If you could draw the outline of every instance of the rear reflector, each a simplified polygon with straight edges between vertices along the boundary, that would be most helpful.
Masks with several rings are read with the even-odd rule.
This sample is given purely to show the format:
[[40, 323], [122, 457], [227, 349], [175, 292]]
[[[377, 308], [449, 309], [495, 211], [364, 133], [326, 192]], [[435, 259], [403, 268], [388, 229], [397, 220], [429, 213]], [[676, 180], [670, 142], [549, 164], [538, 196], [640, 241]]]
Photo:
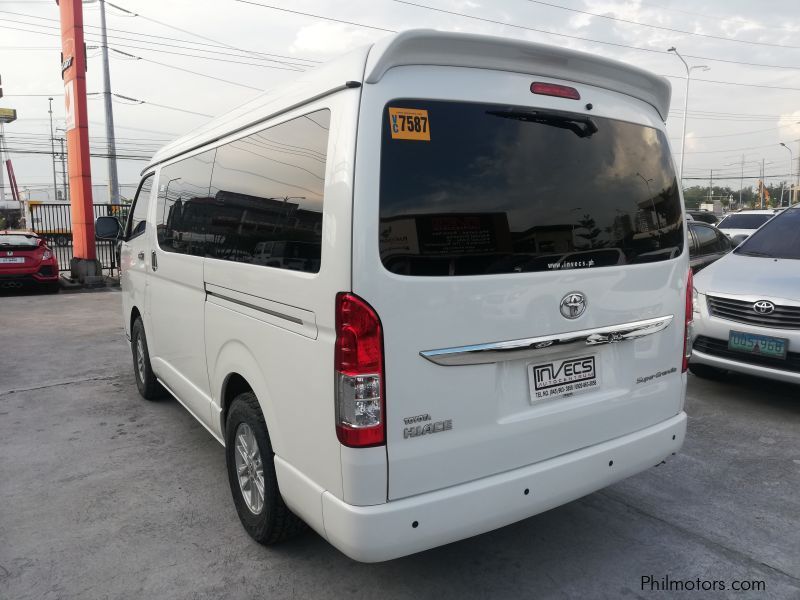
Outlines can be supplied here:
[[530, 87], [531, 92], [535, 94], [559, 97], [576, 100], [580, 100], [580, 95], [577, 89], [567, 86], [538, 82], [533, 82]]
[[338, 293], [336, 299], [335, 389], [336, 403], [336, 425], [337, 437], [342, 444], [352, 447], [382, 446], [385, 442], [384, 369], [382, 327], [377, 314], [364, 300], [351, 293]]
[[693, 315], [693, 275], [691, 267], [688, 273], [685, 298], [685, 325], [683, 351], [682, 364], [682, 372], [686, 372], [688, 368], [688, 363], [691, 353], [691, 342]]

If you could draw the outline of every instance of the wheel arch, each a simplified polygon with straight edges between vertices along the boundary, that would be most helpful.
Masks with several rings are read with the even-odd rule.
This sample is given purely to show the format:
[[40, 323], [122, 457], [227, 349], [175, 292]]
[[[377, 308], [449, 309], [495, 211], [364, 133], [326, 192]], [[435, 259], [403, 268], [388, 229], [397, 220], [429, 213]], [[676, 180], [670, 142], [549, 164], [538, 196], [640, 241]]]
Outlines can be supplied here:
[[[128, 323], [128, 337], [130, 338], [132, 334], [133, 326], [137, 318], [141, 318], [141, 314], [137, 306], [134, 305], [131, 309], [129, 322]], [[142, 319], [142, 320], [144, 324], [144, 320]]]
[[225, 425], [231, 403], [239, 394], [249, 391], [255, 394], [266, 424], [274, 452], [280, 454], [282, 447], [281, 432], [276, 420], [276, 415], [270, 400], [269, 386], [256, 359], [246, 346], [240, 342], [231, 340], [220, 348], [214, 363], [210, 363], [214, 357], [208, 356], [212, 389], [219, 391], [215, 398], [219, 412], [219, 431], [224, 441]]

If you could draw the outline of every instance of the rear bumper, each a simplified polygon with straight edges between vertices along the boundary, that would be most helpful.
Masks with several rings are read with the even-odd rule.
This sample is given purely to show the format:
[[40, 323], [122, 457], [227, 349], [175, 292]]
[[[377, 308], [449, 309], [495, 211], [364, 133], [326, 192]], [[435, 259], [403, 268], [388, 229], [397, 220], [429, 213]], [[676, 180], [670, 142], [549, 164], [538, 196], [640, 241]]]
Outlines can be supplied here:
[[59, 279], [59, 273], [57, 268], [53, 268], [50, 272], [16, 273], [0, 273], [0, 289], [9, 289], [40, 285], [39, 284], [57, 282]]
[[800, 372], [796, 372], [735, 360], [706, 353], [693, 349], [691, 359], [691, 364], [702, 364], [736, 372], [791, 383], [800, 384]]
[[373, 506], [355, 506], [347, 504], [329, 492], [322, 492], [322, 534], [336, 547], [351, 558], [365, 562], [379, 562], [407, 555], [490, 531], [540, 513], [583, 496], [655, 465], [682, 446], [686, 429], [686, 414], [682, 411], [677, 416], [651, 427], [625, 436], [529, 466], [437, 491]]

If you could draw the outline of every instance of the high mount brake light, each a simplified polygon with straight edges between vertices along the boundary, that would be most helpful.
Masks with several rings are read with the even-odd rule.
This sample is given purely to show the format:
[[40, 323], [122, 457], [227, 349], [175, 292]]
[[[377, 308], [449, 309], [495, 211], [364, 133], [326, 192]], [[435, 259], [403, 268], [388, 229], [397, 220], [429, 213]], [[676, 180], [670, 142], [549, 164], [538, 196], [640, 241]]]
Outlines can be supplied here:
[[691, 340], [693, 316], [693, 272], [689, 269], [686, 288], [685, 299], [685, 325], [682, 364], [682, 372], [686, 372], [688, 368], [688, 363], [691, 353]]
[[580, 100], [581, 96], [577, 89], [568, 86], [538, 82], [533, 82], [530, 87], [530, 91], [535, 94], [544, 95], [576, 100]]
[[351, 447], [367, 447], [385, 445], [385, 400], [383, 342], [382, 328], [378, 314], [363, 300], [352, 293], [337, 293], [336, 304], [335, 382], [337, 437], [343, 445]]

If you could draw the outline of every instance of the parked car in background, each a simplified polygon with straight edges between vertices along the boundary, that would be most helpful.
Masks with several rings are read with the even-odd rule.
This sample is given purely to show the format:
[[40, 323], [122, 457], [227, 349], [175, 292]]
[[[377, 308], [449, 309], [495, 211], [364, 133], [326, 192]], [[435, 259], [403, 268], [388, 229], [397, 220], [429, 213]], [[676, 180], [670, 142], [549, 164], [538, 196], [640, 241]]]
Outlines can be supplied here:
[[768, 222], [732, 252], [700, 273], [694, 280], [694, 330], [690, 370], [700, 377], [715, 377], [729, 370], [785, 381], [800, 383], [800, 207], [787, 209]]
[[771, 209], [767, 210], [752, 210], [728, 214], [717, 224], [717, 228], [727, 235], [734, 243], [734, 245], [738, 245], [770, 219], [775, 216], [775, 212]]
[[717, 224], [719, 220], [716, 215], [712, 212], [705, 210], [687, 210], [687, 215], [690, 215], [695, 221], [699, 221], [713, 225]]
[[697, 220], [687, 221], [689, 233], [688, 237], [689, 245], [690, 266], [693, 272], [695, 273], [724, 256], [733, 248], [733, 244], [728, 237], [714, 226]]
[[20, 289], [24, 287], [37, 287], [52, 292], [57, 292], [59, 288], [59, 272], [57, 260], [53, 252], [37, 234], [30, 231], [14, 230], [2, 230], [0, 234], [0, 289]]

